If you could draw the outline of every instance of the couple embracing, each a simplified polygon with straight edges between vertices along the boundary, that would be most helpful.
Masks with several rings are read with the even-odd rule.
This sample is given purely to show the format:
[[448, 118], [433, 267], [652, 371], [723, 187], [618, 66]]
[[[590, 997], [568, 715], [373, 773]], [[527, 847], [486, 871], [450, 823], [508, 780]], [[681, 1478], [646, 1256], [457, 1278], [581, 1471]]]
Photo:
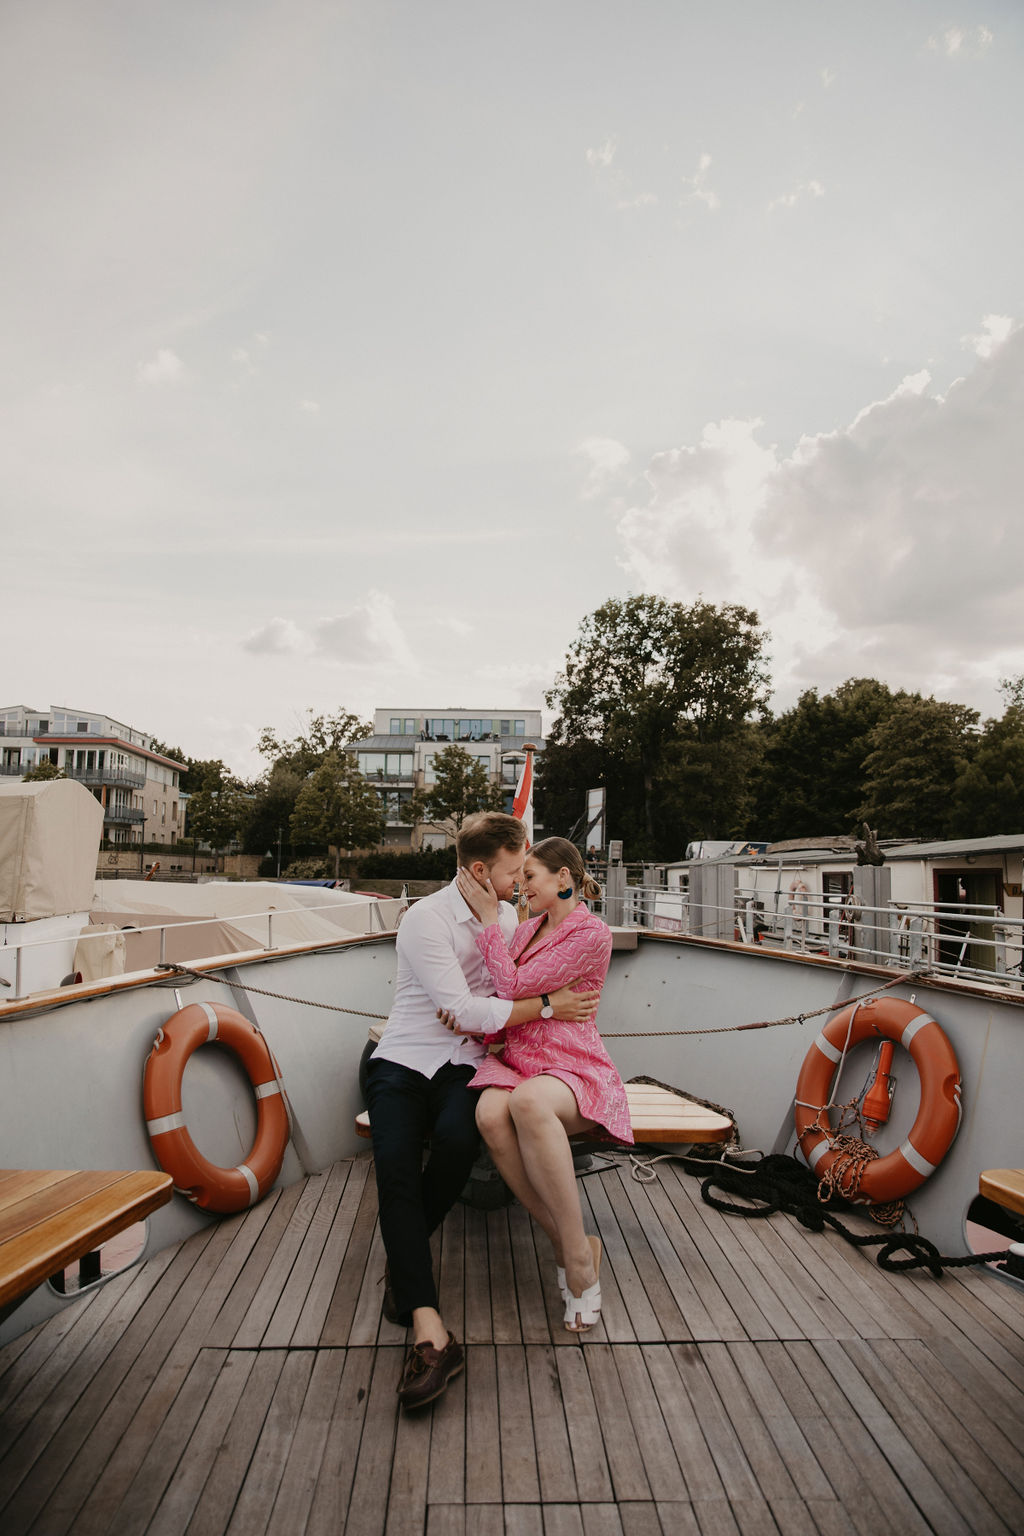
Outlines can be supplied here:
[[[414, 1330], [398, 1395], [404, 1408], [417, 1408], [435, 1399], [464, 1365], [463, 1350], [439, 1314], [429, 1241], [466, 1183], [482, 1135], [506, 1184], [552, 1240], [567, 1330], [583, 1333], [600, 1316], [600, 1241], [585, 1234], [568, 1136], [601, 1125], [622, 1142], [633, 1141], [623, 1081], [604, 1049], [594, 1020], [611, 953], [611, 931], [584, 904], [599, 893], [574, 845], [551, 837], [526, 851], [524, 825], [510, 816], [488, 811], [467, 819], [455, 841], [459, 874], [450, 885], [417, 903], [406, 915], [398, 932], [396, 992], [387, 1025], [368, 1067], [367, 1089], [382, 1235], [387, 1255], [384, 1310], [389, 1320]], [[532, 916], [520, 925], [509, 902], [517, 882], [524, 882]], [[429, 1137], [430, 1153], [423, 1166], [423, 1142]]]

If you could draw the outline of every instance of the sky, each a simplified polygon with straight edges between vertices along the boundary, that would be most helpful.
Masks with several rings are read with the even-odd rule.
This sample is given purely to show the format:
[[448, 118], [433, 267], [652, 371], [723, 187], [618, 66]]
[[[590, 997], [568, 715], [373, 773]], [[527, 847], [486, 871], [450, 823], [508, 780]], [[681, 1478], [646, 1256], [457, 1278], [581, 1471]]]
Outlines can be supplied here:
[[1001, 714], [999, 679], [1024, 672], [1024, 391], [1023, 6], [1012, 0], [473, 0], [6, 0], [0, 7], [0, 411], [0, 604], [6, 637], [0, 704], [64, 705], [107, 714], [253, 778], [261, 727], [292, 735], [311, 711], [540, 707], [585, 616], [607, 599], [639, 592], [755, 608], [766, 631], [776, 710], [860, 675]]

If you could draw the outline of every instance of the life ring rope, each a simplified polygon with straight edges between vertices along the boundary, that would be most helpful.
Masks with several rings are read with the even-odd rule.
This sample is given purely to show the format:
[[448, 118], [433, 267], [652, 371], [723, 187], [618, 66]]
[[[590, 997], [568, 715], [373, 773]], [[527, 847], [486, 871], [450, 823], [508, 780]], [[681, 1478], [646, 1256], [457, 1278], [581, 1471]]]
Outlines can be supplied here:
[[[159, 1029], [146, 1063], [143, 1096], [146, 1125], [158, 1164], [173, 1177], [175, 1190], [205, 1210], [228, 1214], [248, 1208], [264, 1196], [278, 1177], [293, 1124], [280, 1069], [261, 1030], [235, 1010], [201, 1001], [181, 1009]], [[220, 1167], [203, 1157], [190, 1136], [182, 1106], [181, 1093], [184, 1069], [195, 1050], [208, 1043], [220, 1044], [238, 1057], [250, 1081], [256, 1101], [257, 1129], [254, 1143], [244, 1160], [233, 1168]]]

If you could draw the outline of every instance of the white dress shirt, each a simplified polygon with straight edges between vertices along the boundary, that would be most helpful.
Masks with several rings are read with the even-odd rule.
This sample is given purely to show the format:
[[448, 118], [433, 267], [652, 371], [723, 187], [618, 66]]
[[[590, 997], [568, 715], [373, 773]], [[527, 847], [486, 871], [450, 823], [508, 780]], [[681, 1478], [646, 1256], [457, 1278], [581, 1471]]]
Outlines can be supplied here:
[[[465, 1034], [451, 1033], [435, 1015], [440, 1006], [456, 1016], [460, 1030], [484, 1034], [496, 1033], [506, 1024], [514, 1003], [494, 997], [492, 979], [475, 940], [483, 928], [453, 883], [414, 904], [404, 915], [396, 937], [397, 967], [395, 994], [387, 1023], [373, 1057], [397, 1062], [430, 1078], [446, 1063], [476, 1066], [486, 1053], [486, 1047]], [[498, 922], [507, 941], [517, 931], [517, 917], [511, 904], [500, 902]]]

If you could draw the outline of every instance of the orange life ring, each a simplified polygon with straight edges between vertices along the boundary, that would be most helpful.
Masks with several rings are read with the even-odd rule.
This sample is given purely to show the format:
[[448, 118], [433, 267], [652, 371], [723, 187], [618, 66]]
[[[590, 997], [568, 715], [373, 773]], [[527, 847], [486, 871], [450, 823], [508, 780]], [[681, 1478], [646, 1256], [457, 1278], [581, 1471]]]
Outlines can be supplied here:
[[[241, 1211], [261, 1200], [279, 1175], [290, 1131], [289, 1118], [276, 1063], [261, 1032], [234, 1009], [202, 1002], [181, 1008], [160, 1030], [145, 1064], [143, 1100], [147, 1128], [158, 1164], [173, 1177], [176, 1190], [203, 1209], [223, 1214]], [[257, 1101], [257, 1130], [254, 1144], [244, 1163], [234, 1168], [223, 1168], [208, 1161], [196, 1147], [188, 1131], [182, 1110], [181, 1089], [185, 1067], [194, 1050], [209, 1042], [219, 1043], [239, 1056], [253, 1086]]]
[[[932, 1017], [914, 1004], [898, 998], [881, 998], [849, 1006], [830, 1021], [812, 1045], [802, 1065], [796, 1089], [795, 1123], [798, 1143], [811, 1169], [822, 1179], [841, 1155], [817, 1122], [828, 1102], [834, 1073], [845, 1052], [866, 1039], [884, 1037], [906, 1048], [917, 1067], [921, 1088], [919, 1111], [912, 1127], [901, 1145], [887, 1156], [870, 1160], [863, 1168], [858, 1192], [848, 1197], [856, 1204], [879, 1204], [902, 1198], [920, 1186], [935, 1170], [953, 1143], [961, 1121], [961, 1086], [957, 1060], [948, 1039]], [[836, 1185], [844, 1193], [842, 1175]]]

